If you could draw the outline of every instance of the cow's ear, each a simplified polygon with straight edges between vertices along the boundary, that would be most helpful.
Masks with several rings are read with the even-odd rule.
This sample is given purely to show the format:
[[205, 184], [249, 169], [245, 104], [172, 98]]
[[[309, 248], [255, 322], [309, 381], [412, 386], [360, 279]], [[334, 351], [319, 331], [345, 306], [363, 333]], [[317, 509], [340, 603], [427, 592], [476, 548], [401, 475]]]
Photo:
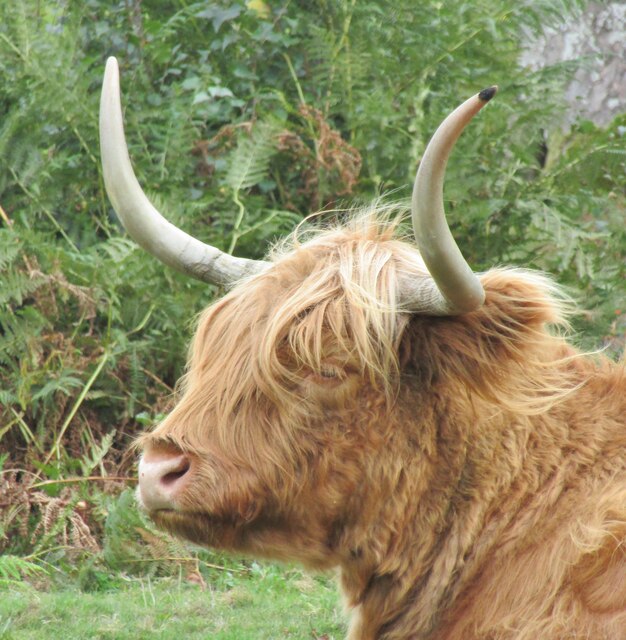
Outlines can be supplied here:
[[[576, 384], [575, 380], [566, 380], [559, 364], [573, 352], [563, 341], [554, 338], [551, 325], [567, 325], [567, 302], [554, 284], [544, 277], [517, 270], [493, 270], [482, 276], [486, 294], [485, 304], [477, 310], [454, 317], [430, 317], [414, 315], [403, 339], [399, 353], [402, 372], [417, 380], [421, 387], [443, 384], [447, 391], [455, 387], [468, 390], [500, 406], [508, 405], [513, 410], [524, 413], [542, 410]], [[552, 388], [555, 395], [541, 396], [536, 389]]]
[[[503, 329], [516, 329], [522, 331], [524, 327], [534, 329], [548, 325], [559, 326], [566, 326], [575, 306], [572, 300], [553, 281], [539, 273], [518, 269], [494, 269], [487, 272], [480, 277], [486, 292], [486, 304], [482, 314], [487, 318], [491, 318], [493, 323], [504, 324]], [[474, 315], [480, 319], [480, 311]]]

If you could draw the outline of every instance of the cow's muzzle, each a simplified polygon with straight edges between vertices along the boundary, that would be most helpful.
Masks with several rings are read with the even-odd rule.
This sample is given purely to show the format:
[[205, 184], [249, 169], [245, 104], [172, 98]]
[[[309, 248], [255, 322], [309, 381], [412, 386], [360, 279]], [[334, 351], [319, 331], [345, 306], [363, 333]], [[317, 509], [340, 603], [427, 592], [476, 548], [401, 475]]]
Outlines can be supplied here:
[[138, 470], [139, 482], [137, 493], [140, 504], [149, 512], [164, 510], [176, 510], [179, 502], [179, 497], [185, 485], [189, 480], [191, 465], [190, 459], [184, 454], [165, 451], [153, 451], [143, 455], [140, 461]]

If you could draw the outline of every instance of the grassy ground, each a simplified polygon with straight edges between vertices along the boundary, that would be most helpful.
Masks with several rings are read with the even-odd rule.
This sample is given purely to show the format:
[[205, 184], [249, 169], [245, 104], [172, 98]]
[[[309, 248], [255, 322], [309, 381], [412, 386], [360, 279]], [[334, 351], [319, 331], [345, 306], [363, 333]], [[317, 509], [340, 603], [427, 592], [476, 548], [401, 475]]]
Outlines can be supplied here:
[[121, 580], [105, 591], [86, 593], [77, 588], [42, 591], [24, 583], [0, 587], [0, 640], [6, 640], [160, 640], [182, 639], [241, 640], [285, 639], [312, 640], [338, 640], [345, 635], [345, 623], [340, 607], [335, 585], [331, 577], [312, 577], [300, 571], [256, 564], [244, 575], [228, 574], [208, 584], [205, 590], [188, 582], [171, 578]]

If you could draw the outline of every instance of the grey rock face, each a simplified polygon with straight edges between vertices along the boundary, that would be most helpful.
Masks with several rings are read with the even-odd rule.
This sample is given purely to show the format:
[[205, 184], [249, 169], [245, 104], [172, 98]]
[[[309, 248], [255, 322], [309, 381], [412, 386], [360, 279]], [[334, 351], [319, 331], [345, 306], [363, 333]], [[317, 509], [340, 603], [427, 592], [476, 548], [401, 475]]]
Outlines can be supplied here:
[[529, 39], [528, 46], [522, 57], [522, 64], [534, 69], [565, 61], [579, 60], [580, 65], [566, 91], [566, 99], [569, 109], [567, 116], [568, 125], [579, 117], [591, 120], [599, 125], [607, 125], [618, 114], [626, 112], [626, 2], [591, 2], [582, 14], [569, 19], [557, 27], [547, 27], [539, 38]]

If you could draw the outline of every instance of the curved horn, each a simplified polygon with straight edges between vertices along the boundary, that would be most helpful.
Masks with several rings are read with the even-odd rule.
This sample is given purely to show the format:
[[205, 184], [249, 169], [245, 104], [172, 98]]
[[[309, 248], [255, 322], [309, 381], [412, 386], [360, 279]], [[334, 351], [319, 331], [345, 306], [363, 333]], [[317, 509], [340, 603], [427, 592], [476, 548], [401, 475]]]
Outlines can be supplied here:
[[166, 220], [152, 204], [144, 193], [135, 176], [130, 160], [124, 134], [119, 82], [119, 72], [117, 60], [111, 56], [107, 61], [103, 83], [100, 107], [100, 139], [103, 175], [107, 193], [115, 211], [129, 235], [140, 245], [167, 265], [203, 281], [228, 287], [241, 278], [264, 270], [269, 263], [234, 257], [192, 237]]
[[420, 252], [439, 292], [431, 294], [434, 315], [457, 315], [477, 309], [483, 304], [485, 295], [482, 285], [463, 257], [450, 231], [446, 221], [443, 203], [443, 186], [445, 170], [448, 158], [454, 145], [464, 128], [477, 112], [494, 96], [497, 90], [495, 86], [484, 90], [467, 100], [449, 115], [439, 127], [426, 148], [415, 179], [412, 200], [412, 216], [414, 233]]

